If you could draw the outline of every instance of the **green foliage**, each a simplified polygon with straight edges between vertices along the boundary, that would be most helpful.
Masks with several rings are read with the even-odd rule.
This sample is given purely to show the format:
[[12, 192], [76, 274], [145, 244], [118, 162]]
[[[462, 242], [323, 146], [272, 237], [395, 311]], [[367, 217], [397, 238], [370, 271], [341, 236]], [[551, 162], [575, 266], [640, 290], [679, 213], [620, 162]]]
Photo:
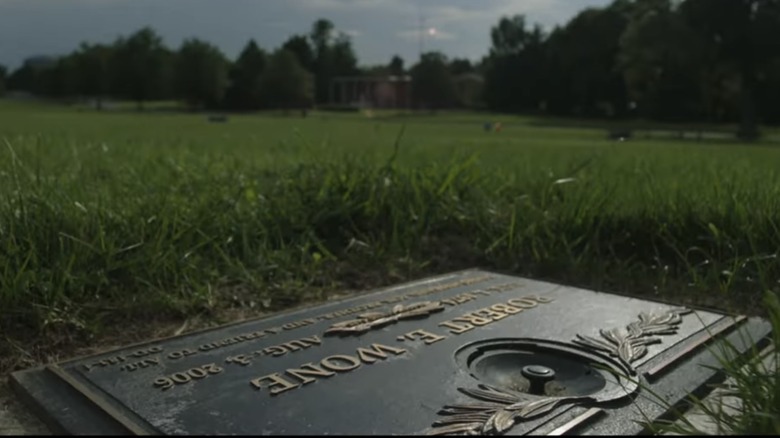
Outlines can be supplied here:
[[113, 91], [116, 96], [122, 97], [138, 102], [139, 108], [143, 106], [143, 102], [166, 95], [170, 90], [170, 84], [172, 61], [172, 55], [164, 46], [162, 40], [153, 29], [146, 27], [136, 32], [127, 38], [120, 38], [115, 42], [112, 63]]
[[2, 65], [0, 65], [0, 96], [1, 98], [4, 94], [6, 89], [7, 71], [6, 67]]
[[556, 78], [551, 80], [552, 87], [559, 80], [568, 87], [562, 89], [563, 95], [557, 99], [569, 103], [569, 114], [580, 116], [604, 116], [611, 117], [625, 115], [627, 108], [627, 99], [625, 85], [619, 71], [614, 68], [619, 52], [619, 39], [628, 24], [628, 18], [617, 2], [606, 8], [589, 8], [576, 15], [562, 30], [551, 37], [549, 49], [557, 67]]
[[450, 61], [449, 66], [451, 73], [455, 76], [457, 76], [474, 72], [474, 67], [469, 59], [457, 59], [457, 58]]
[[295, 55], [287, 50], [280, 49], [270, 57], [268, 65], [263, 74], [261, 81], [262, 99], [265, 106], [272, 108], [308, 108], [311, 104], [313, 96], [312, 81], [311, 75], [301, 67]]
[[313, 55], [313, 68], [316, 103], [328, 103], [331, 81], [338, 76], [348, 76], [358, 73], [357, 62], [349, 37], [341, 32], [336, 32], [333, 23], [325, 19], [318, 19], [312, 26], [309, 38]]
[[404, 61], [400, 56], [394, 55], [391, 59], [390, 63], [388, 65], [388, 71], [390, 75], [401, 76], [405, 74]]
[[218, 48], [205, 42], [195, 39], [190, 39], [184, 41], [176, 57], [175, 73], [178, 96], [182, 98], [192, 107], [214, 107], [221, 102], [227, 85], [228, 77], [228, 62]]
[[[709, 60], [705, 43], [667, 4], [664, 8], [648, 10], [635, 16], [623, 34], [620, 41], [621, 48], [618, 65], [624, 76], [630, 98], [638, 105], [637, 114], [657, 120], [686, 120], [702, 118], [706, 115], [709, 120], [717, 121], [717, 112], [713, 112], [714, 105], [704, 106], [702, 100], [706, 98], [715, 99], [713, 92], [717, 89], [706, 78], [707, 73], [704, 69]], [[711, 114], [706, 114], [708, 106]]]
[[686, 0], [679, 2], [664, 0], [629, 1], [616, 0], [603, 8], [586, 8], [563, 26], [556, 28], [547, 36], [536, 30], [528, 30], [524, 16], [502, 17], [491, 31], [492, 48], [485, 60], [485, 100], [489, 107], [496, 110], [528, 113], [541, 109], [553, 114], [595, 117], [616, 117], [639, 116], [657, 120], [726, 122], [741, 121], [738, 135], [747, 140], [757, 138], [757, 124], [761, 119], [774, 120], [778, 118], [777, 108], [769, 103], [777, 94], [775, 83], [780, 46], [777, 30], [780, 26], [780, 2], [752, 0]]
[[[522, 15], [509, 18], [502, 18], [491, 31], [492, 46], [489, 55], [485, 61], [485, 78], [484, 95], [485, 101], [490, 108], [505, 111], [532, 111], [537, 110], [548, 91], [546, 74], [551, 73], [545, 71], [549, 65], [544, 49], [545, 36], [539, 26], [535, 26], [533, 30], [526, 29], [525, 19]], [[566, 86], [560, 83], [555, 86]]]
[[75, 61], [75, 67], [77, 71], [77, 89], [79, 94], [83, 96], [88, 96], [96, 99], [98, 108], [102, 108], [102, 99], [110, 93], [111, 79], [111, 71], [112, 47], [100, 44], [92, 45], [83, 43], [78, 50], [71, 55]]
[[[478, 106], [482, 100], [491, 111], [604, 118], [647, 118], [658, 121], [740, 123], [737, 133], [745, 141], [758, 138], [757, 123], [780, 121], [780, 111], [775, 103], [780, 97], [780, 41], [776, 29], [780, 28], [780, 0], [615, 0], [606, 6], [585, 8], [565, 24], [545, 33], [539, 25], [530, 26], [523, 15], [501, 17], [490, 31], [491, 46], [488, 54], [477, 66], [462, 58], [447, 63], [448, 76], [430, 56], [415, 67], [417, 102], [433, 107]], [[225, 81], [224, 63], [214, 47], [202, 42], [177, 55], [169, 51], [154, 30], [145, 27], [127, 38], [121, 37], [112, 46], [84, 44], [74, 53], [51, 61], [31, 60], [10, 75], [7, 87], [55, 98], [91, 97], [100, 103], [104, 96], [136, 100], [140, 108], [145, 100], [186, 97], [192, 106], [218, 105], [237, 110], [256, 110], [262, 108], [260, 84], [267, 54], [252, 40], [229, 70], [229, 85]], [[394, 57], [388, 65], [359, 69], [350, 38], [327, 19], [317, 19], [307, 34], [289, 36], [281, 48], [294, 54], [302, 68], [313, 75], [314, 102], [324, 104], [330, 100], [334, 77], [362, 74], [379, 75], [399, 75], [405, 72], [402, 58]], [[470, 80], [454, 85], [450, 77], [466, 78]], [[484, 77], [474, 82], [476, 71]]]
[[295, 54], [302, 67], [311, 73], [314, 73], [315, 69], [315, 55], [311, 45], [307, 37], [303, 35], [294, 35], [289, 38], [282, 46], [281, 48], [289, 51]]
[[230, 72], [230, 85], [226, 92], [225, 102], [227, 107], [232, 109], [247, 110], [255, 110], [261, 108], [261, 78], [267, 62], [267, 53], [259, 47], [254, 40], [250, 40], [239, 55]]
[[451, 107], [456, 101], [456, 92], [453, 80], [452, 74], [449, 69], [447, 59], [444, 55], [438, 52], [430, 52], [422, 55], [421, 60], [412, 68], [411, 72], [413, 83], [413, 94], [414, 98], [422, 107], [432, 109], [432, 110]]

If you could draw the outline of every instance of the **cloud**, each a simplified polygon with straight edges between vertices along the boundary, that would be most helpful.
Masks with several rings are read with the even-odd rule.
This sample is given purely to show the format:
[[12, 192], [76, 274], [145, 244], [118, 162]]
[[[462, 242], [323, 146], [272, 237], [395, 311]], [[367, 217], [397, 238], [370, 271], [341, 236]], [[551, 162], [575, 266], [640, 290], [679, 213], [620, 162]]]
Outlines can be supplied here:
[[[427, 32], [423, 35], [425, 39], [432, 39], [436, 40], [447, 41], [456, 39], [456, 35], [448, 32], [437, 29], [435, 33], [433, 34]], [[415, 41], [419, 39], [420, 31], [419, 29], [408, 29], [396, 33], [396, 37], [405, 40], [415, 40]]]
[[305, 9], [337, 10], [344, 9], [355, 9], [353, 8], [369, 9], [379, 7], [390, 6], [393, 1], [383, 0], [303, 0], [305, 1], [289, 2], [296, 6]]
[[568, 3], [561, 0], [494, 0], [489, 2], [477, 2], [460, 5], [434, 5], [424, 8], [422, 12], [428, 22], [433, 25], [449, 24], [484, 23], [495, 23], [503, 16], [510, 16], [518, 14], [524, 14], [529, 22], [541, 22], [546, 25], [562, 21], [568, 17], [573, 9], [576, 10], [578, 1], [567, 0]]
[[339, 31], [345, 34], [351, 38], [354, 38], [359, 36], [362, 35], [362, 32], [358, 30], [350, 29], [346, 29], [348, 30], [341, 30]]

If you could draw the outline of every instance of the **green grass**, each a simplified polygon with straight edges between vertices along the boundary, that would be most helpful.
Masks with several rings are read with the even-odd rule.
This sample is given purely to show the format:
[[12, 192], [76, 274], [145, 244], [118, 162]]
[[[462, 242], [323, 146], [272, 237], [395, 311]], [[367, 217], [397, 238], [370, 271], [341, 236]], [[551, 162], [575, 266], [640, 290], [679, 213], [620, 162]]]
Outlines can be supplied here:
[[[779, 290], [780, 270], [775, 258], [780, 242], [780, 145], [769, 141], [756, 145], [649, 140], [607, 141], [603, 129], [542, 127], [530, 118], [459, 113], [410, 117], [313, 113], [306, 119], [275, 114], [232, 116], [228, 123], [207, 123], [205, 115], [82, 111], [24, 103], [0, 102], [0, 329], [13, 334], [44, 333], [65, 328], [95, 332], [118, 318], [139, 318], [149, 314], [179, 316], [249, 305], [279, 309], [344, 288], [363, 288], [432, 273], [477, 266], [586, 287], [752, 312], [760, 309], [761, 292]], [[501, 120], [503, 132], [482, 132], [485, 119]]]

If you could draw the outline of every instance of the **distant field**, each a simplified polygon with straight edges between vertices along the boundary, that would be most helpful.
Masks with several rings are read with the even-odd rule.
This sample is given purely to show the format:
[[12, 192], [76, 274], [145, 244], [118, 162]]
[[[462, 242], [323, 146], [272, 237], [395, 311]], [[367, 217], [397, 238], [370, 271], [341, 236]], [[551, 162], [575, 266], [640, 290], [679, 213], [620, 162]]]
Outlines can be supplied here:
[[[95, 112], [0, 100], [0, 329], [15, 336], [61, 329], [94, 332], [119, 321], [138, 321], [150, 314], [177, 317], [235, 307], [279, 309], [337, 291], [372, 287], [422, 275], [476, 266], [581, 286], [754, 312], [760, 310], [761, 292], [780, 287], [780, 268], [775, 258], [780, 244], [780, 144], [774, 136], [754, 146], [713, 139], [701, 142], [647, 137], [650, 125], [626, 143], [607, 140], [605, 129], [550, 126], [528, 118], [463, 113], [416, 116], [311, 113], [308, 118], [275, 114], [230, 116], [228, 123], [209, 123], [203, 114]], [[501, 132], [484, 132], [485, 121], [502, 122]]]

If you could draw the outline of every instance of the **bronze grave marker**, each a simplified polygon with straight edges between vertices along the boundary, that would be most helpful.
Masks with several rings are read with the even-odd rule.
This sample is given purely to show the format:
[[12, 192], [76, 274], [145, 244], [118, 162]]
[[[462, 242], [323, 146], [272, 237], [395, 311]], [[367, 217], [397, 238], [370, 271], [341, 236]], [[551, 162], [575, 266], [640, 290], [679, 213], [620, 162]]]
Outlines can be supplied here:
[[654, 392], [673, 404], [701, 388], [717, 374], [703, 365], [718, 366], [711, 347], [725, 339], [745, 351], [754, 346], [745, 336], [757, 342], [767, 336], [772, 328], [762, 319], [737, 317], [470, 269], [426, 279], [311, 308], [147, 343], [12, 374], [11, 385], [55, 431], [74, 434], [465, 434], [635, 434], [643, 431], [638, 422], [666, 414], [663, 405], [642, 394]]

